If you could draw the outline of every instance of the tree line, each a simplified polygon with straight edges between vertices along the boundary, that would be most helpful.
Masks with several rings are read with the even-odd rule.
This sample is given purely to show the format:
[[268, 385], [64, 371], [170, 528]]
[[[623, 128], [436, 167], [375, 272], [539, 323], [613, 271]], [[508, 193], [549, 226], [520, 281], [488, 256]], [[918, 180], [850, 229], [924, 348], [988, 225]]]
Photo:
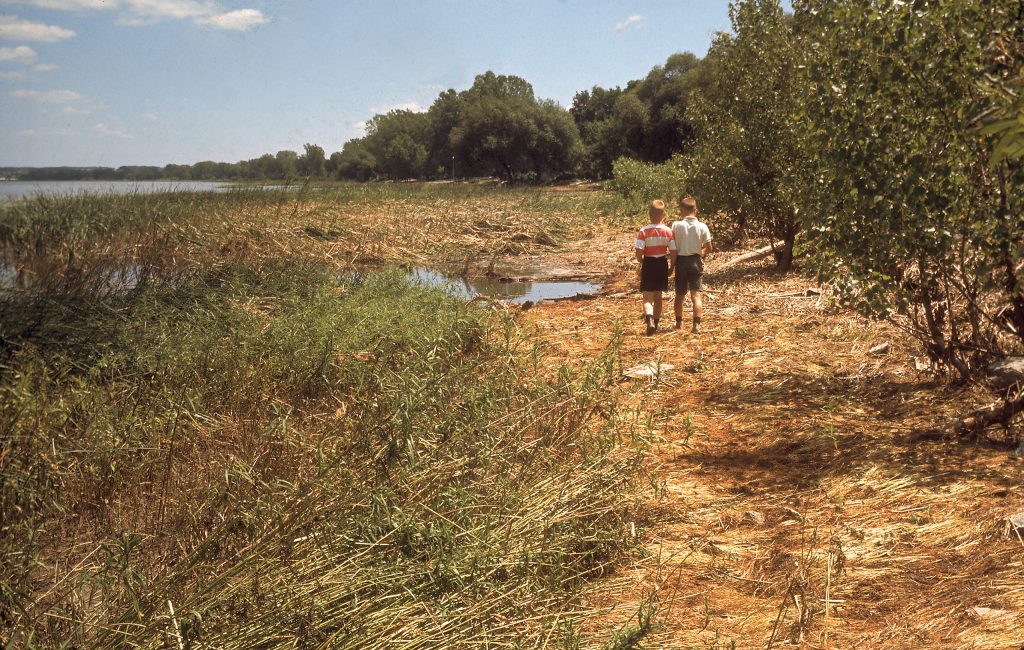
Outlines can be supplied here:
[[594, 87], [577, 93], [568, 110], [553, 101], [536, 98], [532, 85], [522, 77], [486, 72], [476, 77], [471, 87], [463, 91], [449, 89], [440, 93], [426, 112], [396, 110], [373, 116], [367, 123], [365, 136], [345, 142], [341, 150], [327, 156], [322, 146], [306, 143], [301, 153], [287, 150], [233, 163], [204, 161], [189, 165], [101, 167], [79, 167], [0, 169], [0, 175], [27, 180], [283, 180], [297, 178], [334, 178], [360, 181], [390, 179], [436, 179], [492, 176], [515, 182], [534, 182], [569, 177], [609, 178], [614, 160], [624, 157], [658, 164], [685, 150], [692, 140], [694, 130], [685, 116], [688, 94], [709, 79], [702, 71], [702, 60], [689, 52], [672, 55], [663, 66], [656, 66], [642, 79], [631, 81], [623, 88]]

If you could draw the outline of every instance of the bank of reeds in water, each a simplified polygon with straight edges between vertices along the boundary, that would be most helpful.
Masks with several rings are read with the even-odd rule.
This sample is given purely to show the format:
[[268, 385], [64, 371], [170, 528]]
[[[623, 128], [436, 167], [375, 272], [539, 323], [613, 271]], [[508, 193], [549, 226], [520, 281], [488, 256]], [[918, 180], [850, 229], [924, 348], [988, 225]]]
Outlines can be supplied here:
[[[0, 293], [0, 552], [0, 634], [9, 647], [238, 648], [317, 647], [348, 648], [576, 647], [580, 588], [628, 550], [642, 444], [621, 445], [617, 431], [633, 429], [615, 407], [615, 347], [591, 368], [544, 381], [535, 378], [529, 346], [508, 317], [413, 284], [398, 270], [338, 280], [335, 271], [310, 258], [232, 255], [189, 267], [152, 241], [153, 258], [133, 258], [148, 280], [97, 293], [105, 274], [126, 246], [119, 240], [103, 245], [104, 217], [90, 224], [53, 225], [59, 243], [80, 225], [87, 247], [49, 247], [45, 224], [0, 227], [5, 245], [24, 254], [33, 235], [38, 237], [34, 282]], [[76, 264], [83, 277], [71, 287], [60, 275]], [[145, 221], [118, 232], [147, 232]]]

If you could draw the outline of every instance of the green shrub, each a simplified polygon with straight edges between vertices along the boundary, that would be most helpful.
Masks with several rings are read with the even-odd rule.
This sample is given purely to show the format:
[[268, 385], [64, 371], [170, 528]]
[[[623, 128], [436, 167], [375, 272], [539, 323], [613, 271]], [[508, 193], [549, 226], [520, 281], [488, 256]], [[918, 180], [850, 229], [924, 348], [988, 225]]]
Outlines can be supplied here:
[[682, 177], [679, 169], [680, 159], [676, 158], [661, 164], [647, 163], [620, 156], [613, 164], [613, 178], [608, 184], [608, 188], [634, 203], [644, 204], [654, 199], [661, 199], [672, 205], [679, 196]]

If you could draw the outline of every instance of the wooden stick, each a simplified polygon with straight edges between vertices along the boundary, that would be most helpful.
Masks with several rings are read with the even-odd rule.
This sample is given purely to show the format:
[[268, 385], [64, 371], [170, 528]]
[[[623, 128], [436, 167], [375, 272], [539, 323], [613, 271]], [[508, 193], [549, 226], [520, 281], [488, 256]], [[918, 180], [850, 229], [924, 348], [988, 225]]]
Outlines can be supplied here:
[[785, 243], [781, 240], [769, 245], [741, 255], [727, 261], [714, 270], [717, 272], [730, 268], [742, 262], [767, 256], [777, 248], [782, 246]]

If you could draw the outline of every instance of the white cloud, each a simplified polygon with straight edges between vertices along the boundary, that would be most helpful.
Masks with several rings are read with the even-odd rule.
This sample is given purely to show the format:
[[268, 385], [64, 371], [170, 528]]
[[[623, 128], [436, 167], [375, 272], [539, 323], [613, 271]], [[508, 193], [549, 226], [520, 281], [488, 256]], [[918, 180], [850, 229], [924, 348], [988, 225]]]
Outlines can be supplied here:
[[15, 80], [22, 80], [27, 78], [27, 73], [23, 71], [0, 71], [0, 79]]
[[55, 90], [47, 91], [25, 90], [19, 90], [11, 93], [11, 96], [22, 99], [27, 99], [43, 103], [56, 104], [68, 104], [78, 102], [85, 99], [83, 96], [76, 92], [69, 90]]
[[146, 26], [166, 19], [181, 20], [192, 20], [196, 25], [226, 30], [243, 31], [271, 22], [260, 10], [252, 8], [242, 8], [234, 10], [227, 10], [215, 0], [0, 0], [1, 4], [28, 4], [36, 7], [61, 10], [116, 10], [120, 12], [117, 21], [118, 26]]
[[[108, 9], [114, 8], [117, 2], [112, 2], [108, 0], [20, 0], [21, 4], [28, 4], [39, 8], [59, 10]], [[4, 0], [4, 4], [17, 4], [19, 0]]]
[[134, 136], [124, 131], [103, 123], [97, 123], [93, 128], [93, 132], [101, 136], [110, 137], [116, 137], [126, 139], [134, 139]]
[[643, 29], [646, 25], [643, 16], [637, 15], [630, 16], [624, 21], [617, 22], [615, 26], [615, 32], [620, 33], [628, 29], [633, 28], [638, 30]]
[[75, 32], [58, 26], [44, 24], [20, 19], [14, 16], [6, 16], [0, 15], [0, 38], [20, 41], [53, 42], [75, 36]]
[[54, 64], [37, 64], [32, 67], [32, 71], [37, 72], [46, 72], [56, 70], [58, 66]]
[[68, 115], [80, 115], [89, 114], [91, 111], [87, 109], [70, 106], [66, 106], [61, 112]]
[[12, 48], [0, 47], [0, 62], [15, 62], [29, 65], [35, 63], [38, 54], [31, 48], [27, 46], [19, 46]]
[[155, 112], [148, 112], [143, 114], [143, 118], [148, 121], [153, 122], [158, 121], [159, 117]]
[[253, 9], [242, 9], [196, 19], [197, 24], [229, 30], [242, 31], [246, 31], [256, 26], [266, 24], [270, 22], [259, 10]]
[[406, 111], [410, 111], [416, 113], [426, 112], [427, 109], [421, 106], [415, 101], [409, 101], [407, 102], [390, 105], [383, 107], [370, 109], [375, 115], [379, 114], [383, 115], [395, 110]]
[[15, 132], [15, 135], [26, 137], [43, 137], [47, 136], [72, 137], [79, 135], [77, 133], [69, 129], [56, 128], [58, 129], [42, 129], [44, 130], [27, 129]]

